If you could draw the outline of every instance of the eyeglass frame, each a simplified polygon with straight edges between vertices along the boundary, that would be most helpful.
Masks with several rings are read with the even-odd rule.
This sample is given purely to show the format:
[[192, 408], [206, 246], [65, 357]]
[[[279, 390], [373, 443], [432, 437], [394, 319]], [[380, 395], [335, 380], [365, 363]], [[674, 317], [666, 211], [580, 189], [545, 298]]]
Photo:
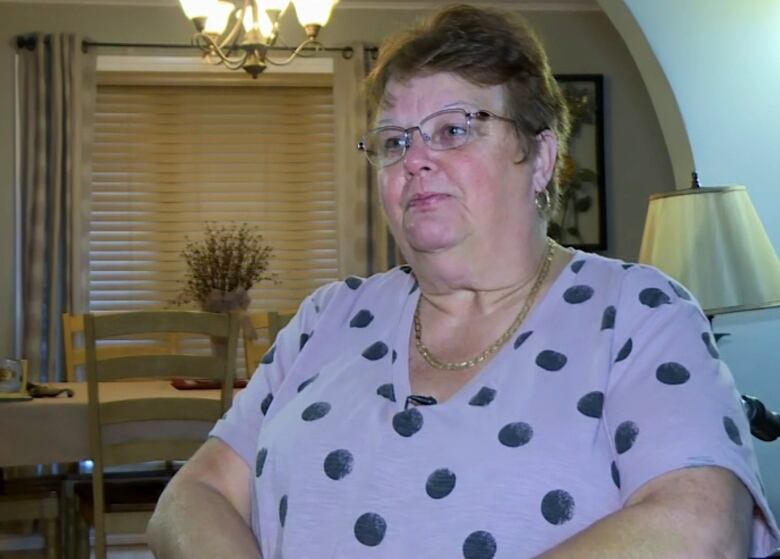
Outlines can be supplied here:
[[[415, 126], [405, 128], [394, 125], [383, 126], [369, 130], [356, 145], [357, 150], [362, 152], [370, 164], [378, 168], [384, 168], [395, 164], [403, 160], [412, 144], [412, 133], [417, 129], [424, 144], [434, 151], [447, 151], [459, 148], [468, 144], [471, 138], [472, 119], [477, 118], [483, 121], [494, 119], [511, 123], [517, 128], [517, 122], [513, 119], [499, 115], [485, 109], [480, 109], [470, 112], [462, 108], [449, 108], [434, 112], [425, 117]], [[423, 133], [422, 126], [428, 121], [445, 113], [462, 113], [466, 120], [466, 132], [463, 143], [449, 147], [438, 148], [430, 144], [431, 137]], [[367, 135], [379, 132], [384, 130], [397, 130], [403, 135], [404, 141], [403, 151], [397, 159], [385, 164], [375, 163], [369, 156], [366, 141]]]

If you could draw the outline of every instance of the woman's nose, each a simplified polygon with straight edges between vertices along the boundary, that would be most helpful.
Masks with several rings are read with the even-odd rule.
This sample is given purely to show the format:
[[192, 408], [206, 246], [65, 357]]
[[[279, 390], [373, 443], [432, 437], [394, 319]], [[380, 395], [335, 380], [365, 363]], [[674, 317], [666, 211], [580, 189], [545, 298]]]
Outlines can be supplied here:
[[[432, 151], [427, 144], [423, 131], [418, 128], [416, 128], [409, 132], [409, 143], [404, 156], [404, 166], [408, 173], [416, 173], [424, 169], [430, 169], [432, 164], [430, 156]], [[418, 137], [415, 137], [414, 131], [419, 133]]]

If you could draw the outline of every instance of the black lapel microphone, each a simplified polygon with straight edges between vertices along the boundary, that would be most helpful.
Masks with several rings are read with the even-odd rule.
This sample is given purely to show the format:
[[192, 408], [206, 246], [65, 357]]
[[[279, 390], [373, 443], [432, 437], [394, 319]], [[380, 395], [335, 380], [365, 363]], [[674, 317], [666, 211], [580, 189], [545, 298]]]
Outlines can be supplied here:
[[437, 404], [437, 400], [433, 396], [417, 395], [412, 394], [408, 396], [405, 401], [404, 410], [407, 410], [411, 405], [418, 406], [422, 406], [433, 405]]

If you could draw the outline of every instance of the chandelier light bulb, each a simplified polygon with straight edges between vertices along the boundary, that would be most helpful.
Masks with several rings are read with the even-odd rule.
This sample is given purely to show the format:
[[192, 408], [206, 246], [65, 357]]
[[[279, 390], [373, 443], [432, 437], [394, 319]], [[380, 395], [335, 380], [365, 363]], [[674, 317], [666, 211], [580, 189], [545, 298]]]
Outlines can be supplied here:
[[[266, 11], [261, 8], [260, 7], [258, 15], [258, 25], [259, 31], [263, 37], [270, 37], [273, 32], [273, 24]], [[251, 8], [248, 7], [245, 11], [243, 19], [243, 27], [248, 33], [254, 26]]]
[[323, 27], [328, 22], [333, 7], [339, 0], [293, 0], [298, 19], [302, 27], [313, 26]]
[[216, 0], [180, 0], [180, 5], [185, 14], [188, 19], [192, 20], [196, 18], [206, 18], [211, 12], [215, 3], [216, 5]]
[[264, 10], [271, 11], [278, 11], [279, 15], [283, 14], [290, 2], [290, 0], [264, 0], [260, 8]]
[[209, 34], [220, 35], [225, 31], [231, 14], [235, 8], [234, 4], [231, 2], [220, 0], [219, 2], [213, 3], [207, 16], [204, 31]]

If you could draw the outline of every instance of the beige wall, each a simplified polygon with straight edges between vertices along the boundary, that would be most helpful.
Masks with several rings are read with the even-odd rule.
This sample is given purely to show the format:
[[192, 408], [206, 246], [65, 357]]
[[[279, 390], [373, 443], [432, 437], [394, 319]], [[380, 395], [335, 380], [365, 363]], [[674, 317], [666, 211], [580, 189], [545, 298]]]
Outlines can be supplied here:
[[[674, 188], [669, 157], [645, 87], [625, 45], [605, 15], [597, 12], [555, 12], [529, 12], [525, 15], [537, 29], [548, 49], [554, 71], [561, 73], [599, 73], [605, 76], [605, 108], [608, 254], [631, 260], [637, 257], [648, 194]], [[0, 259], [0, 356], [13, 354], [14, 289], [12, 264], [14, 255], [13, 122], [13, 92], [14, 38], [17, 34], [35, 31], [72, 31], [97, 41], [187, 43], [191, 32], [190, 24], [176, 7], [113, 7], [50, 5], [21, 3], [0, 3], [0, 94]], [[376, 45], [383, 36], [417, 17], [421, 12], [397, 10], [353, 10], [339, 9], [323, 33], [322, 40], [333, 46], [359, 40]], [[295, 36], [299, 33], [293, 20], [283, 28]], [[134, 54], [149, 52], [138, 48]]]

